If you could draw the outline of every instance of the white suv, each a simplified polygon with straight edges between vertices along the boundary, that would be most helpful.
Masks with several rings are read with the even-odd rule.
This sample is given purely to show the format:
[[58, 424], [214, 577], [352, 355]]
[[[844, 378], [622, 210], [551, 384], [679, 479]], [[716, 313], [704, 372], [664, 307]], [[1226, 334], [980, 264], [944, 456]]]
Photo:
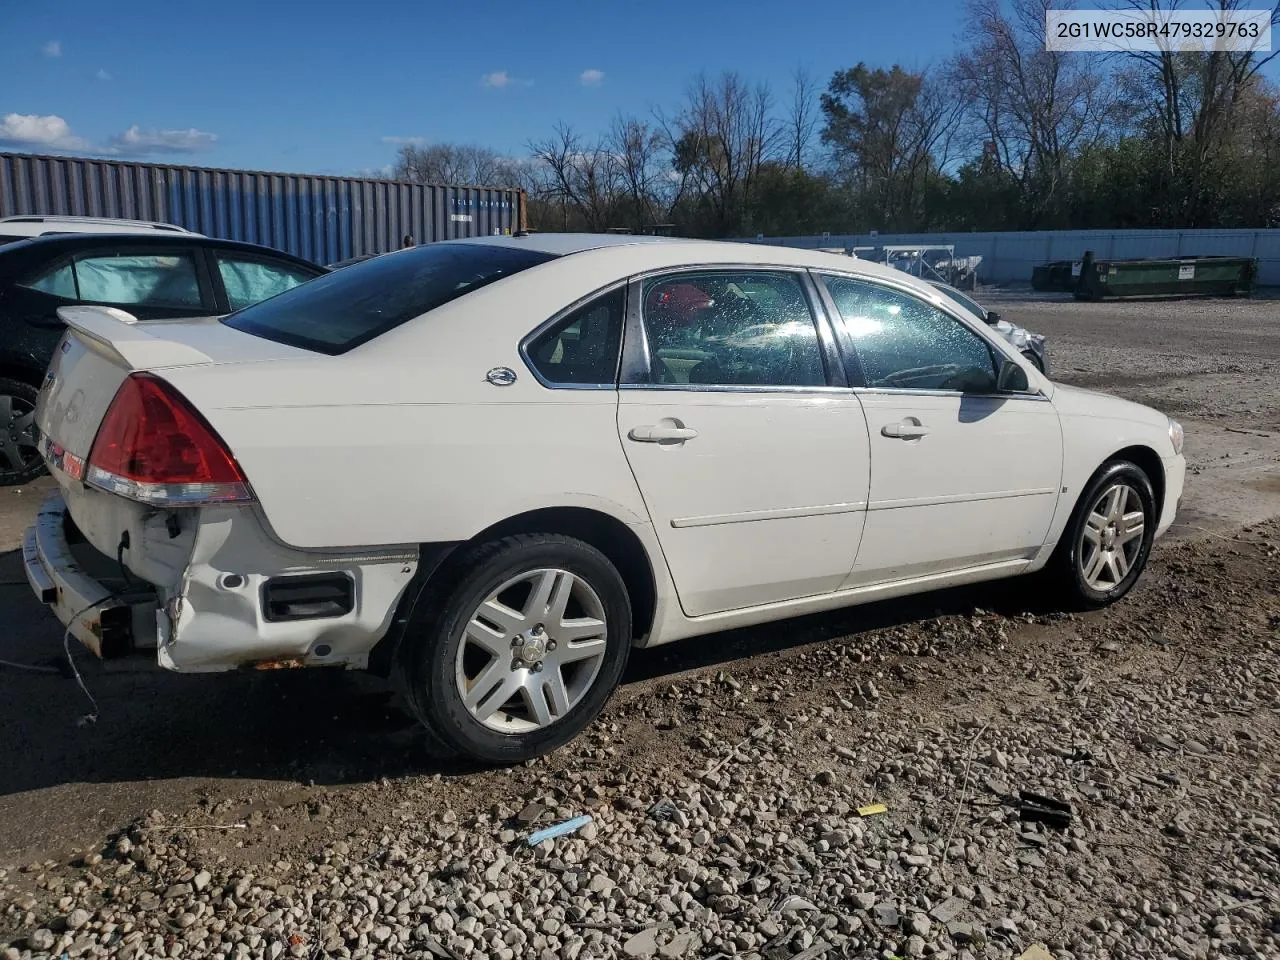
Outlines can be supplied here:
[[51, 234], [84, 233], [169, 233], [193, 236], [200, 236], [182, 227], [168, 223], [121, 219], [70, 216], [20, 215], [0, 218], [0, 244]]

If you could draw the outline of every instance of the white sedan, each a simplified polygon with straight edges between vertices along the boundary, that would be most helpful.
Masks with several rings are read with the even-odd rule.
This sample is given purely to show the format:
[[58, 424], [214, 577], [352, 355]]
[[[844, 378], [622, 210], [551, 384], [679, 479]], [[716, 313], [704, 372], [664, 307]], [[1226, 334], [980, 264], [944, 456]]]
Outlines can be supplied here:
[[938, 289], [888, 267], [808, 250], [643, 237], [544, 235], [438, 242], [358, 263], [219, 320], [140, 323], [116, 308], [64, 307], [67, 325], [36, 410], [42, 452], [59, 487], [27, 535], [24, 552], [29, 582], [73, 634], [102, 657], [145, 651], [173, 671], [326, 666], [374, 669], [397, 677], [436, 748], [495, 762], [515, 762], [561, 746], [594, 718], [620, 679], [630, 649], [896, 596], [1038, 571], [1073, 606], [1101, 606], [1121, 598], [1141, 575], [1154, 539], [1171, 525], [1183, 488], [1182, 427], [1159, 412], [1117, 398], [1051, 383], [1007, 341]]

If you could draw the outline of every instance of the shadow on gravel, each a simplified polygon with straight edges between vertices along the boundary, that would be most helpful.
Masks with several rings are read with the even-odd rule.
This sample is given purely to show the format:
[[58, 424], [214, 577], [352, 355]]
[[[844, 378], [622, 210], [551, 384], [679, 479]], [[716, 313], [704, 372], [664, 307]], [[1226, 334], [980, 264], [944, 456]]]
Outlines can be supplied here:
[[[187, 676], [161, 671], [150, 659], [99, 662], [72, 641], [72, 652], [99, 709], [96, 723], [82, 720], [93, 709], [65, 669], [62, 628], [27, 589], [18, 552], [0, 555], [0, 659], [61, 670], [59, 674], [23, 672], [0, 666], [0, 797], [71, 783], [103, 784], [188, 778], [243, 778], [341, 784], [414, 773], [464, 774], [477, 769], [469, 764], [439, 762], [426, 754], [416, 725], [379, 679], [340, 670]], [[897, 600], [703, 637], [633, 654], [624, 683], [635, 683], [825, 640], [856, 637], [859, 633], [946, 613], [967, 613], [978, 607], [1012, 613], [1030, 610], [1026, 583], [1009, 581]]]

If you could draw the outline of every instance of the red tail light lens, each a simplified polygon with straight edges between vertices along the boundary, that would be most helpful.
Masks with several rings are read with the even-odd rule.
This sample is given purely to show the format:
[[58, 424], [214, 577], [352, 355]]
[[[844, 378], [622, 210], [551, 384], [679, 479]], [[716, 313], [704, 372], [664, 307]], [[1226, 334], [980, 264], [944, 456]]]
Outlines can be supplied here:
[[123, 381], [100, 426], [91, 451], [86, 479], [90, 484], [128, 498], [152, 504], [176, 506], [251, 500], [252, 495], [241, 469], [213, 428], [172, 386], [146, 373], [137, 373]]

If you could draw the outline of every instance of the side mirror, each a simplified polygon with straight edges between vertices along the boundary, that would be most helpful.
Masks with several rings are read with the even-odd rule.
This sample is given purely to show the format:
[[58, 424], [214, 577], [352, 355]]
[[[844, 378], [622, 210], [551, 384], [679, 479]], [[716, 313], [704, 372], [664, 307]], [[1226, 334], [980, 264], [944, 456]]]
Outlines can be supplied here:
[[989, 309], [986, 313], [986, 322], [990, 325], [995, 325], [1000, 321], [1001, 315], [997, 312]]
[[1005, 358], [1001, 361], [997, 379], [997, 392], [1004, 393], [1015, 393], [1029, 391], [1029, 381], [1025, 370], [1013, 360]]

